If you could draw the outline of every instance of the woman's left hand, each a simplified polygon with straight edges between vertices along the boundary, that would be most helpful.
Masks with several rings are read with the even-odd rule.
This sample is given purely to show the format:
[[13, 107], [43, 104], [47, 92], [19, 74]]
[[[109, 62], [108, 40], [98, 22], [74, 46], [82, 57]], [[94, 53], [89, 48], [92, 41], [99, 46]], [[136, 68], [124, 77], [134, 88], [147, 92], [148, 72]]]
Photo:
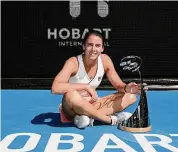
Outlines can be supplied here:
[[137, 84], [133, 82], [132, 82], [128, 84], [127, 85], [125, 89], [127, 93], [136, 94], [138, 93], [138, 95], [141, 91], [141, 85], [139, 84]]

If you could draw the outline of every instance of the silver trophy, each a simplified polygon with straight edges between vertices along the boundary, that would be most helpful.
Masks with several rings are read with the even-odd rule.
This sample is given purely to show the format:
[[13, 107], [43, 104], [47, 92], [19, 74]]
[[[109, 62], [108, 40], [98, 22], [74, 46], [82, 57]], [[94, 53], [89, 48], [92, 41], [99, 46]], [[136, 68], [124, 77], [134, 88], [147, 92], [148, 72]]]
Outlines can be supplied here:
[[141, 86], [141, 91], [140, 98], [138, 106], [135, 111], [129, 119], [123, 121], [118, 127], [119, 128], [122, 130], [130, 132], [147, 132], [151, 130], [151, 126], [150, 123], [148, 107], [147, 102], [147, 98], [146, 93], [144, 87], [146, 85], [144, 85], [140, 70], [139, 70], [141, 66], [142, 62], [142, 60], [140, 57], [136, 56], [125, 56], [121, 61], [120, 66], [121, 66], [123, 70], [128, 71], [134, 72], [138, 72], [139, 76], [140, 76]]

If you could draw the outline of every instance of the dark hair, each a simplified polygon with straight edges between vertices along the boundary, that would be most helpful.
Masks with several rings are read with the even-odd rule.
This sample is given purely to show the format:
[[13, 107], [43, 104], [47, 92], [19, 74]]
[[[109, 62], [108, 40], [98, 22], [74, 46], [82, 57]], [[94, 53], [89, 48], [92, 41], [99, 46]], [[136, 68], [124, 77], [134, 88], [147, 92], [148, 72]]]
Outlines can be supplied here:
[[95, 35], [101, 38], [102, 40], [102, 45], [104, 45], [104, 38], [101, 32], [93, 30], [89, 31], [87, 34], [86, 32], [85, 36], [83, 40], [83, 44], [82, 42], [83, 46], [85, 44], [87, 40], [90, 35]]

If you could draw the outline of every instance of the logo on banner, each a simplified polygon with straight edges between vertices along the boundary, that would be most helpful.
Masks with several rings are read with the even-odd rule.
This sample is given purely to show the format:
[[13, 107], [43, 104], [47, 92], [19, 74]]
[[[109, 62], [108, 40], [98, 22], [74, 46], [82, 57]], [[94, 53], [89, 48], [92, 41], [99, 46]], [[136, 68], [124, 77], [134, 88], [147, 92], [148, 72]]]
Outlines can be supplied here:
[[[99, 16], [103, 18], [107, 16], [109, 13], [109, 6], [108, 1], [110, 0], [98, 0], [97, 5], [97, 11]], [[70, 0], [69, 5], [69, 7], [70, 15], [75, 18], [79, 16], [81, 11], [81, 7], [80, 0]]]
[[[61, 47], [70, 47], [77, 46], [75, 47], [82, 46], [82, 41], [84, 38], [86, 33], [90, 31], [89, 30], [88, 28], [83, 29], [75, 28], [65, 28], [65, 27], [60, 29], [58, 28], [48, 28], [47, 31], [47, 36], [48, 40], [58, 40], [58, 46]], [[80, 15], [81, 11], [81, 5], [80, 0], [70, 0], [69, 3], [69, 11], [70, 15], [74, 18], [76, 18]], [[109, 13], [109, 7], [108, 0], [98, 0], [97, 3], [97, 9], [98, 15], [102, 18], [106, 17]], [[94, 28], [92, 29], [101, 32], [103, 35], [105, 40], [104, 45], [105, 46], [109, 46], [109, 45], [108, 41], [111, 30], [111, 28]]]
[[[74, 46], [79, 47], [77, 46], [82, 46], [82, 40], [84, 39], [85, 35], [85, 34], [89, 32], [89, 29], [87, 28], [83, 29], [75, 28], [70, 29], [68, 28], [62, 28], [60, 29], [56, 28], [50, 29], [52, 28], [48, 28], [47, 31], [47, 38], [50, 40], [54, 39], [55, 40], [59, 40], [58, 42], [58, 46], [61, 47], [72, 47]], [[103, 34], [105, 40], [104, 45], [105, 46], [109, 46], [109, 44], [107, 40], [109, 39], [109, 35], [111, 31], [111, 28], [93, 28], [93, 30], [100, 32]]]

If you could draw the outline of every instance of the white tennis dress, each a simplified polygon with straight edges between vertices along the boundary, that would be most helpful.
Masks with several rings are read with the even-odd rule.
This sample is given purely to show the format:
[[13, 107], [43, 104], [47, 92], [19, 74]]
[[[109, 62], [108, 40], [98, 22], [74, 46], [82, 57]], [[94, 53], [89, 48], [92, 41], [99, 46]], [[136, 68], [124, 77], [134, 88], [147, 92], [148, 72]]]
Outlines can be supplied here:
[[[70, 77], [69, 82], [70, 83], [84, 83], [88, 84], [94, 89], [96, 89], [100, 84], [102, 80], [104, 73], [104, 69], [102, 61], [100, 55], [98, 58], [97, 70], [95, 75], [93, 79], [90, 79], [85, 69], [83, 60], [82, 55], [83, 54], [79, 55], [78, 54], [77, 58], [79, 65], [78, 71], [75, 76]], [[60, 106], [61, 120], [61, 121], [65, 123], [65, 122], [69, 122], [73, 121], [71, 119], [67, 117], [62, 108], [62, 106]], [[80, 95], [84, 97], [90, 97], [89, 93], [87, 91], [83, 90], [79, 91]], [[93, 100], [88, 101], [92, 104], [93, 102]]]
[[79, 66], [77, 74], [71, 77], [70, 76], [69, 83], [88, 83], [91, 87], [95, 89], [96, 88], [99, 86], [102, 80], [104, 73], [104, 69], [102, 61], [100, 55], [98, 58], [98, 64], [97, 71], [93, 79], [90, 79], [86, 71], [83, 60], [82, 55], [83, 54], [81, 54], [77, 56], [77, 61], [78, 59]]

